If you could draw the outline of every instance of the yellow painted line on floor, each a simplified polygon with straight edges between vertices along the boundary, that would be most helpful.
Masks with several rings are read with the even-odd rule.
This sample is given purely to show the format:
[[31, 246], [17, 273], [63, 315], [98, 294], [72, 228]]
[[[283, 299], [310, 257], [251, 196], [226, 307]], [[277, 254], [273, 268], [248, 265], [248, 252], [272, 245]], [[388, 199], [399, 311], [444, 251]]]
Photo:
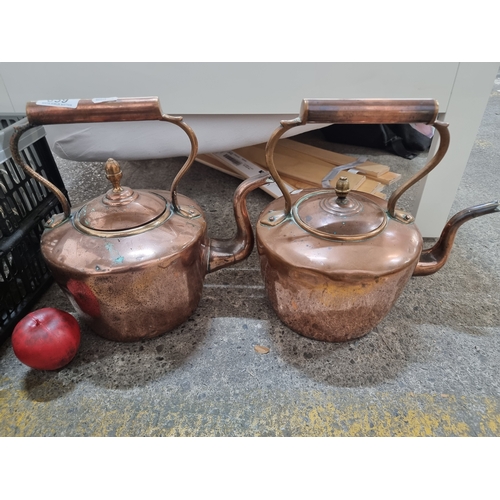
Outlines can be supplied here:
[[324, 393], [312, 392], [289, 393], [276, 391], [262, 391], [235, 397], [218, 395], [218, 399], [199, 399], [190, 393], [160, 394], [151, 391], [141, 395], [141, 400], [112, 391], [94, 397], [73, 395], [51, 401], [41, 402], [30, 400], [25, 390], [0, 390], [0, 436], [7, 436], [282, 436], [500, 436], [500, 400], [486, 397], [467, 398], [463, 396], [430, 394], [409, 394], [375, 393], [358, 396], [352, 391]]

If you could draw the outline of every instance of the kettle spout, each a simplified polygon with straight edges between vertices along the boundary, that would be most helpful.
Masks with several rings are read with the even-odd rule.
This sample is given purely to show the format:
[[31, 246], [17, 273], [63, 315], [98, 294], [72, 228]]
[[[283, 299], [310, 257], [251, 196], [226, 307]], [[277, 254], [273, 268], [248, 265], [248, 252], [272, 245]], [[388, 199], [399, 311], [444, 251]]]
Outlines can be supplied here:
[[464, 223], [474, 218], [484, 215], [496, 212], [500, 212], [499, 203], [498, 201], [491, 202], [475, 206], [462, 210], [451, 218], [443, 229], [439, 239], [434, 246], [429, 249], [422, 251], [419, 261], [414, 271], [413, 276], [424, 276], [432, 274], [436, 272], [443, 267], [447, 260], [451, 250], [458, 228]]
[[210, 239], [209, 248], [208, 273], [212, 272], [219, 269], [232, 265], [247, 258], [252, 252], [254, 245], [254, 234], [248, 214], [246, 203], [247, 195], [252, 191], [266, 184], [274, 182], [268, 172], [263, 172], [255, 176], [247, 179], [240, 184], [236, 190], [233, 199], [234, 216], [237, 228], [236, 235], [231, 239], [226, 240], [220, 239]]

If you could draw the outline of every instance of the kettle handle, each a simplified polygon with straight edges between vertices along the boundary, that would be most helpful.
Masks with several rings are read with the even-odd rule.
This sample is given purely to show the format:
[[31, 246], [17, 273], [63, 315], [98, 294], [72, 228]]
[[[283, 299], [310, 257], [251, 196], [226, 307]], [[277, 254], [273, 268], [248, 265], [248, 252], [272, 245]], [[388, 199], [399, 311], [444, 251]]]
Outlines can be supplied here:
[[437, 101], [433, 99], [303, 99], [301, 106], [299, 116], [291, 120], [282, 120], [279, 127], [272, 133], [266, 145], [265, 151], [267, 167], [283, 195], [285, 202], [285, 215], [289, 214], [292, 208], [291, 197], [276, 169], [274, 162], [274, 151], [278, 141], [284, 133], [294, 127], [304, 125], [308, 123], [376, 124], [421, 123], [432, 124], [438, 132], [440, 137], [440, 143], [437, 152], [422, 169], [392, 194], [388, 202], [388, 209], [390, 216], [404, 222], [411, 222], [413, 218], [398, 213], [395, 207], [397, 201], [404, 192], [434, 169], [444, 156], [449, 146], [449, 137], [448, 124], [437, 121], [439, 106]]
[[162, 112], [158, 97], [140, 97], [138, 98], [76, 99], [27, 102], [26, 111], [27, 124], [15, 128], [15, 133], [11, 136], [10, 147], [13, 159], [20, 166], [31, 176], [53, 192], [60, 202], [64, 211], [64, 220], [70, 216], [70, 205], [68, 200], [59, 189], [32, 169], [23, 161], [19, 151], [19, 141], [24, 132], [35, 126], [57, 124], [138, 121], [155, 120], [168, 122], [179, 126], [187, 135], [191, 144], [190, 153], [186, 161], [174, 179], [171, 186], [172, 205], [175, 211], [183, 215], [190, 216], [178, 205], [177, 192], [177, 187], [181, 179], [194, 161], [198, 151], [198, 142], [193, 130], [184, 122], [182, 116], [170, 116]]
[[301, 104], [300, 119], [302, 123], [374, 124], [432, 123], [436, 120], [439, 108], [438, 102], [433, 99], [304, 99]]

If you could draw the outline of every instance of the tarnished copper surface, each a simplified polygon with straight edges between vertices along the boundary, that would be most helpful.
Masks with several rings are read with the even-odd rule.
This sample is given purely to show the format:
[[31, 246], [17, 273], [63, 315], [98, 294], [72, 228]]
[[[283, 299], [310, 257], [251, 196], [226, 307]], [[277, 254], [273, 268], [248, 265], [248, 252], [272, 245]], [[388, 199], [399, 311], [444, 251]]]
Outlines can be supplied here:
[[416, 276], [424, 276], [432, 274], [436, 272], [443, 267], [448, 258], [455, 239], [456, 234], [460, 226], [471, 219], [484, 215], [493, 213], [500, 212], [498, 200], [492, 202], [483, 204], [468, 208], [461, 211], [452, 217], [445, 226], [441, 234], [439, 239], [434, 246], [423, 251], [413, 274]]
[[[249, 192], [271, 180], [267, 173], [244, 181], [235, 192], [233, 202], [236, 227], [236, 236], [227, 240], [208, 240], [205, 220], [201, 208], [194, 201], [177, 193], [178, 183], [194, 161], [199, 146], [193, 130], [178, 117], [162, 114], [157, 98], [128, 98], [102, 102], [80, 100], [74, 109], [28, 103], [27, 113], [30, 123], [13, 134], [12, 148], [15, 161], [30, 175], [41, 182], [62, 199], [65, 213], [56, 215], [47, 223], [41, 242], [42, 253], [56, 281], [68, 295], [76, 310], [80, 312], [96, 333], [111, 340], [132, 341], [158, 336], [178, 326], [192, 314], [199, 302], [205, 274], [245, 259], [252, 252], [254, 240], [246, 206], [246, 198]], [[34, 172], [20, 157], [18, 146], [20, 136], [34, 124], [104, 122], [130, 120], [159, 120], [173, 123], [186, 133], [191, 143], [191, 152], [172, 183], [170, 191], [134, 190], [121, 186], [121, 168], [115, 160], [109, 159], [105, 167], [106, 175], [113, 186], [105, 195], [89, 202], [71, 213], [69, 203], [56, 187]]]
[[105, 165], [107, 177], [114, 186], [103, 196], [90, 201], [82, 206], [74, 216], [74, 224], [81, 231], [91, 234], [99, 235], [103, 232], [114, 232], [133, 229], [140, 227], [143, 231], [148, 229], [147, 225], [163, 216], [163, 221], [169, 217], [171, 210], [170, 205], [165, 198], [157, 193], [145, 190], [134, 190], [130, 188], [121, 186], [120, 181], [122, 174], [118, 162], [110, 158]]
[[348, 123], [369, 124], [426, 123], [431, 124], [436, 120], [439, 107], [437, 101], [433, 99], [304, 99], [301, 106], [300, 117], [302, 123]]
[[[186, 320], [196, 308], [201, 296], [203, 281], [207, 268], [208, 248], [205, 219], [200, 218], [187, 221], [180, 215], [173, 213], [168, 222], [153, 230], [130, 236], [110, 238], [101, 238], [76, 231], [70, 221], [42, 234], [41, 249], [56, 281], [68, 295], [76, 310], [80, 312], [96, 333], [108, 339], [122, 341], [133, 341], [157, 336], [174, 328]], [[201, 210], [192, 200], [180, 195], [180, 200], [187, 204], [193, 204]], [[171, 193], [157, 190], [158, 195], [168, 198]]]
[[[78, 231], [76, 221], [81, 209], [75, 209], [71, 219], [43, 234], [41, 245], [42, 253], [56, 281], [66, 293], [77, 311], [81, 313], [92, 329], [101, 336], [114, 341], [135, 341], [160, 335], [185, 322], [196, 308], [201, 297], [203, 282], [206, 273], [234, 264], [246, 258], [252, 252], [254, 241], [246, 207], [246, 195], [269, 180], [266, 174], [244, 181], [236, 191], [233, 200], [236, 223], [236, 236], [227, 240], [208, 240], [204, 216], [188, 219], [172, 210], [168, 220], [151, 230], [140, 230], [135, 234], [129, 230], [115, 231]], [[191, 207], [201, 214], [201, 207], [185, 196], [178, 195], [179, 202], [186, 207]], [[153, 194], [167, 200], [172, 197], [169, 191], [152, 191]]]
[[[289, 263], [295, 267], [306, 268], [310, 270], [319, 270], [334, 279], [365, 278], [374, 278], [395, 272], [404, 267], [416, 265], [422, 247], [421, 236], [415, 224], [403, 224], [389, 217], [386, 229], [375, 237], [369, 237], [362, 241], [340, 242], [319, 238], [305, 231], [295, 223], [292, 217], [288, 217], [285, 221], [273, 227], [261, 223], [266, 217], [268, 213], [283, 207], [283, 199], [279, 198], [271, 202], [261, 214], [256, 227], [257, 243], [259, 251], [264, 251], [283, 261], [283, 265]], [[382, 208], [386, 208], [386, 201], [366, 193], [355, 193], [368, 199]], [[315, 190], [308, 190], [292, 195], [292, 202]]]
[[26, 115], [30, 123], [36, 125], [80, 123], [132, 121], [161, 120], [163, 116], [158, 97], [140, 97], [138, 98], [119, 98], [115, 100], [100, 102], [95, 102], [89, 99], [80, 99], [76, 108], [68, 108], [57, 106], [40, 105], [35, 102], [28, 102], [26, 108]]
[[[271, 135], [266, 145], [266, 164], [284, 197], [269, 204], [262, 214], [257, 225], [257, 243], [265, 285], [271, 304], [282, 321], [297, 332], [316, 339], [330, 341], [344, 341], [366, 334], [387, 314], [411, 276], [432, 274], [443, 266], [448, 256], [458, 227], [471, 218], [499, 210], [496, 202], [468, 209], [454, 216], [444, 229], [440, 239], [434, 247], [422, 253], [422, 238], [414, 223], [414, 217], [396, 208], [397, 201], [412, 186], [437, 166], [446, 153], [450, 140], [448, 125], [437, 121], [438, 105], [435, 100], [369, 99], [361, 100], [307, 99], [302, 102], [300, 114], [296, 119], [281, 121], [280, 125]], [[433, 124], [440, 137], [438, 150], [422, 169], [394, 192], [387, 203], [371, 195], [350, 193], [344, 179], [340, 180], [335, 190], [307, 190], [293, 196], [287, 190], [274, 164], [274, 151], [279, 139], [291, 128], [310, 123], [410, 123], [421, 122]]]
[[[292, 120], [283, 120], [266, 143], [266, 164], [284, 197], [271, 203], [261, 215], [257, 228], [257, 242], [264, 279], [270, 300], [279, 317], [292, 329], [306, 336], [327, 341], [343, 341], [363, 335], [372, 329], [389, 311], [416, 267], [422, 248], [422, 239], [411, 215], [396, 209], [396, 204], [401, 195], [438, 165], [448, 149], [449, 135], [447, 124], [437, 122], [438, 102], [431, 99], [304, 99], [299, 116]], [[336, 197], [327, 190], [310, 190], [292, 196], [285, 187], [274, 164], [274, 151], [279, 139], [290, 129], [308, 123], [432, 123], [440, 136], [440, 144], [436, 153], [427, 163], [425, 167], [394, 192], [387, 203], [370, 195], [350, 193], [345, 181], [340, 180], [336, 188]], [[416, 274], [422, 274], [438, 267], [432, 263], [442, 250], [439, 244], [436, 250], [424, 254]], [[452, 242], [453, 238], [445, 235], [444, 240]], [[444, 230], [450, 234], [454, 234], [452, 230]]]
[[387, 217], [384, 210], [377, 204], [372, 202], [366, 197], [349, 192], [349, 183], [346, 177], [339, 177], [334, 194], [331, 189], [320, 190], [310, 193], [306, 193], [293, 204], [292, 213], [295, 222], [303, 229], [311, 234], [325, 239], [339, 241], [351, 241], [367, 239], [383, 231], [387, 223]]
[[[378, 235], [357, 240], [337, 241], [328, 238], [321, 238], [299, 226], [294, 218], [297, 201], [315, 191], [311, 190], [291, 195], [293, 210], [289, 216], [272, 225], [268, 221], [270, 214], [283, 213], [285, 202], [283, 197], [270, 203], [262, 213], [256, 226], [257, 244], [266, 291], [272, 306], [282, 321], [297, 333], [319, 340], [334, 342], [345, 341], [359, 337], [369, 332], [387, 315], [412, 275], [419, 276], [432, 274], [444, 265], [448, 257], [458, 228], [464, 223], [476, 217], [490, 213], [499, 212], [499, 205], [496, 201], [464, 210], [453, 217], [445, 227], [439, 240], [431, 249], [422, 251], [422, 238], [414, 223], [387, 216], [387, 225]], [[377, 204], [382, 210], [387, 211], [387, 205], [385, 201], [365, 193], [357, 193], [359, 197]], [[337, 194], [331, 189], [331, 195], [334, 199]]]
[[[389, 311], [412, 274], [422, 249], [422, 237], [414, 224], [403, 224], [389, 217], [385, 229], [377, 235], [361, 241], [336, 241], [320, 238], [305, 231], [296, 224], [292, 216], [274, 227], [261, 223], [271, 211], [283, 209], [285, 201], [281, 198], [270, 203], [262, 213], [256, 226], [257, 244], [264, 281], [271, 304], [282, 321], [296, 332], [316, 339], [330, 341], [344, 341], [367, 334]], [[374, 196], [366, 195], [367, 200], [386, 210], [386, 202]], [[290, 196], [293, 203], [314, 189]]]
[[318, 340], [332, 342], [346, 341], [360, 337], [368, 333], [387, 315], [412, 275], [413, 265], [392, 274], [374, 278], [343, 280], [332, 279], [324, 273], [284, 264], [268, 257], [264, 252], [261, 256], [261, 266], [265, 281], [266, 291], [271, 304], [277, 315], [289, 328], [302, 335]]
[[[64, 214], [54, 216], [42, 238], [42, 251], [55, 278], [77, 309], [99, 335], [112, 340], [131, 341], [158, 336], [182, 323], [193, 313], [200, 299], [205, 274], [245, 259], [253, 248], [253, 234], [246, 207], [246, 197], [250, 191], [271, 181], [266, 173], [243, 182], [235, 192], [233, 203], [237, 230], [233, 239], [208, 241], [205, 220], [200, 207], [190, 199], [176, 193], [178, 184], [197, 154], [198, 143], [195, 134], [182, 118], [162, 114], [157, 98], [139, 98], [100, 103], [82, 100], [74, 110], [28, 104], [27, 112], [30, 123], [13, 134], [11, 145], [14, 160], [31, 175], [63, 199]], [[262, 214], [256, 228], [261, 265], [270, 301], [282, 321], [299, 333], [318, 340], [343, 341], [365, 335], [388, 313], [412, 274], [423, 275], [437, 271], [446, 260], [458, 227], [471, 218], [498, 210], [497, 202], [462, 211], [447, 224], [440, 240], [432, 249], [422, 252], [422, 239], [411, 216], [396, 209], [396, 202], [407, 189], [433, 169], [445, 154], [449, 142], [448, 125], [436, 122], [437, 102], [428, 100], [306, 100], [297, 119], [282, 122], [266, 144], [266, 158], [271, 174], [285, 196], [270, 204]], [[183, 129], [191, 143], [191, 152], [168, 191], [137, 191], [121, 186], [119, 165], [110, 159], [106, 167], [108, 177], [113, 186], [105, 195], [70, 214], [69, 204], [59, 191], [25, 165], [17, 149], [20, 136], [34, 124], [137, 120], [168, 121]], [[288, 194], [275, 168], [273, 159], [275, 144], [286, 131], [306, 122], [383, 123], [432, 122], [441, 136], [441, 144], [436, 154], [421, 171], [393, 194], [388, 203], [368, 194], [350, 193], [346, 182], [339, 182], [336, 192], [309, 190], [293, 195]]]

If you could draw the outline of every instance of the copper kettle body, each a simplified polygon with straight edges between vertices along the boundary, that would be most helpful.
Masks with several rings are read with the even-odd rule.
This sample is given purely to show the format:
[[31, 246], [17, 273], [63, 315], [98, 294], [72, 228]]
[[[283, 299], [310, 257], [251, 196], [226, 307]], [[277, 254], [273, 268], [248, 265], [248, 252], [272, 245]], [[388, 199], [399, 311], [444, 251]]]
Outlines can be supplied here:
[[[252, 252], [254, 241], [246, 207], [246, 196], [252, 190], [268, 182], [268, 174], [245, 180], [236, 190], [233, 200], [236, 229], [234, 238], [227, 240], [208, 239], [207, 226], [201, 207], [194, 201], [177, 193], [177, 185], [197, 155], [197, 140], [195, 134], [181, 118], [162, 114], [157, 98], [128, 98], [106, 103], [80, 100], [76, 109], [40, 106], [35, 103], [27, 103], [28, 125], [19, 129], [12, 139], [11, 147], [15, 161], [30, 174], [54, 192], [65, 210], [47, 222], [41, 241], [42, 254], [54, 278], [81, 316], [98, 335], [111, 340], [127, 342], [156, 337], [182, 324], [194, 312], [202, 295], [203, 281], [206, 274], [244, 259]], [[122, 174], [119, 164], [111, 158], [106, 163], [105, 170], [112, 187], [103, 195], [73, 210], [62, 193], [26, 165], [18, 153], [18, 143], [22, 134], [32, 126], [57, 123], [144, 120], [162, 120], [178, 126], [188, 135], [191, 145], [190, 155], [172, 183], [170, 191], [156, 190], [134, 190], [121, 185]]]
[[[257, 245], [268, 298], [278, 317], [295, 332], [314, 339], [332, 342], [348, 341], [367, 334], [387, 315], [412, 276], [432, 274], [442, 267], [448, 258], [457, 229], [465, 222], [478, 216], [499, 211], [497, 201], [469, 208], [455, 215], [446, 225], [437, 244], [424, 251], [422, 237], [411, 215], [396, 209], [396, 202], [405, 191], [428, 173], [441, 161], [449, 145], [448, 125], [437, 121], [438, 104], [432, 99], [410, 100], [373, 99], [361, 100], [332, 100], [303, 100], [299, 118], [283, 122], [266, 144], [266, 161], [271, 174], [283, 193], [283, 197], [273, 201], [262, 212], [256, 226]], [[290, 128], [307, 123], [409, 123], [422, 122], [432, 124], [440, 135], [440, 147], [424, 168], [392, 194], [388, 202], [369, 194], [350, 191], [346, 178], [340, 178], [335, 189], [307, 190], [294, 194], [288, 193], [274, 165], [274, 149], [279, 138]]]

